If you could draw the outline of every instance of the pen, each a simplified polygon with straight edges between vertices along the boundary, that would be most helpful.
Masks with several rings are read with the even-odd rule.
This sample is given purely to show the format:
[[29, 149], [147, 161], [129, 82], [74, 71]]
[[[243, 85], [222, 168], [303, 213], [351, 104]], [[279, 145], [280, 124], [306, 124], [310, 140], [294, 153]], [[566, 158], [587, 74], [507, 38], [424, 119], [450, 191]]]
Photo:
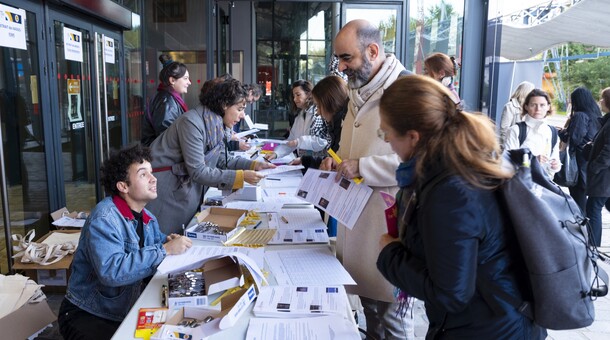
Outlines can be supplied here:
[[264, 160], [269, 163], [272, 163], [270, 160], [265, 157], [263, 157]]
[[289, 223], [287, 219], [283, 216], [281, 216], [281, 220], [285, 223]]
[[259, 228], [259, 226], [262, 222], [262, 220], [259, 220], [253, 228], [253, 229], [257, 229], [258, 226]]
[[258, 155], [259, 151], [258, 150], [256, 151], [252, 154], [250, 158], [253, 159], [255, 159]]
[[183, 236], [187, 236], [186, 235], [185, 225], [183, 224], [182, 224]]
[[282, 180], [278, 178], [272, 178], [266, 177], [267, 180], [280, 181]]

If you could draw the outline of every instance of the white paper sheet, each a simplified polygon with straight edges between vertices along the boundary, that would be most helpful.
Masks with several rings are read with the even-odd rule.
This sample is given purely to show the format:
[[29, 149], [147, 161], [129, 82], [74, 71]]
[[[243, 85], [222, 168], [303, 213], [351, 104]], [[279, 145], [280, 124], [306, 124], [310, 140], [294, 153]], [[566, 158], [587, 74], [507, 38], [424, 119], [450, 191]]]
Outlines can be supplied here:
[[317, 316], [327, 314], [335, 314], [343, 316], [346, 312], [346, 308], [349, 304], [348, 298], [344, 287], [340, 285], [334, 285], [330, 286], [269, 286], [261, 287], [253, 311], [254, 315], [260, 317], [266, 317], [287, 318]]
[[65, 216], [64, 216], [56, 220], [51, 223], [56, 226], [67, 227], [78, 227], [82, 228], [84, 225], [86, 220], [84, 219], [77, 219]]
[[325, 340], [360, 340], [361, 338], [355, 325], [342, 317], [334, 316], [325, 316], [305, 318], [287, 319], [261, 318], [251, 318], [246, 336], [246, 340], [308, 340], [314, 339]]
[[271, 251], [265, 252], [265, 259], [270, 270], [276, 279], [278, 285], [354, 285], [356, 283], [350, 275], [327, 247], [318, 247], [320, 248], [294, 249]]
[[275, 168], [259, 170], [257, 172], [263, 175], [267, 176], [282, 173], [287, 172], [304, 169], [305, 168], [301, 165], [280, 165]]
[[335, 172], [323, 171], [310, 168], [305, 174], [297, 191], [297, 195], [307, 201], [326, 212], [337, 220], [351, 229], [355, 224], [374, 190], [363, 184], [357, 184], [351, 180], [343, 178], [335, 183]]
[[46, 238], [42, 243], [50, 245], [61, 244], [71, 242], [77, 247], [79, 243], [80, 233], [81, 232], [75, 233], [68, 233], [54, 232]]

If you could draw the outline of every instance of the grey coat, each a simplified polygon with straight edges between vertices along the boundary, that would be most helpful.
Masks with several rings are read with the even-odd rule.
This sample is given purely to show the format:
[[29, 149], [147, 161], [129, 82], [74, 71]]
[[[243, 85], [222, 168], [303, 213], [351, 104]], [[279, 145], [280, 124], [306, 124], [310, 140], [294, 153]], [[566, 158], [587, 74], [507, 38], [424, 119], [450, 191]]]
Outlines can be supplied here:
[[[175, 233], [180, 233], [182, 224], [187, 225], [199, 208], [204, 190], [212, 186], [222, 189], [233, 189], [237, 173], [236, 169], [252, 169], [253, 161], [247, 159], [229, 157], [226, 150], [226, 137], [228, 133], [223, 124], [222, 117], [202, 106], [198, 106], [178, 117], [174, 123], [151, 144], [153, 172], [157, 179], [157, 199], [152, 201], [146, 206], [158, 219], [161, 231], [166, 234]], [[243, 181], [236, 186], [243, 186]]]
[[606, 113], [607, 114], [600, 119], [602, 126], [594, 140], [590, 158], [587, 170], [587, 195], [595, 197], [610, 197], [610, 114]]

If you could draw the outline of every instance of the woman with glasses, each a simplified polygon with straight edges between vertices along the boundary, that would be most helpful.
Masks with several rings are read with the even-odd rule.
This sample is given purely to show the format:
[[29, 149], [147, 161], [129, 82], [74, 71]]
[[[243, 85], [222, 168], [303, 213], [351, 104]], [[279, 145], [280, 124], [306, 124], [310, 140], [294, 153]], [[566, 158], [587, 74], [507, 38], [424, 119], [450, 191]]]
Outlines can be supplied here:
[[522, 299], [528, 291], [522, 281], [527, 275], [520, 267], [520, 251], [509, 228], [510, 223], [501, 209], [495, 190], [509, 175], [501, 169], [500, 150], [492, 122], [485, 116], [464, 112], [456, 108], [451, 92], [438, 82], [426, 77], [414, 75], [398, 79], [383, 94], [380, 104], [380, 134], [403, 161], [395, 172], [400, 191], [397, 196], [398, 237], [385, 234], [381, 236], [379, 243], [381, 249], [377, 262], [378, 269], [386, 279], [400, 289], [399, 298], [407, 299], [413, 297], [424, 301], [429, 324], [427, 339], [544, 339], [545, 332], [509, 303], [498, 298], [484, 298], [476, 279], [484, 278], [515, 298]]

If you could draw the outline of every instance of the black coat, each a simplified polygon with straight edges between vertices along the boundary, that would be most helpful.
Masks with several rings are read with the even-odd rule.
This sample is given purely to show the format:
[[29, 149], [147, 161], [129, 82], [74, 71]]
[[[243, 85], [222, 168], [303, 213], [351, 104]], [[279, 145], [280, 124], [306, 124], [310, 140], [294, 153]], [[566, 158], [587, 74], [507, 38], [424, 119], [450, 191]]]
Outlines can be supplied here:
[[[435, 329], [443, 329], [440, 339], [535, 339], [540, 329], [508, 303], [498, 300], [499, 305], [506, 313], [500, 316], [493, 312], [480, 294], [476, 282], [477, 275], [482, 275], [506, 292], [519, 299], [523, 298], [521, 292], [525, 290], [523, 264], [517, 249], [512, 230], [506, 227], [507, 221], [500, 209], [494, 191], [474, 188], [458, 176], [451, 176], [443, 180], [428, 193], [425, 202], [420, 202], [412, 219], [403, 216], [407, 200], [401, 199], [403, 203], [398, 209], [399, 226], [401, 230], [402, 242], [389, 243], [380, 253], [377, 265], [384, 277], [409, 295], [424, 301], [429, 322], [428, 339]], [[412, 221], [405, 227], [405, 218]], [[485, 263], [485, 270], [479, 267]]]
[[594, 117], [594, 114], [580, 111], [577, 111], [572, 114], [570, 118], [570, 122], [567, 128], [560, 131], [559, 134], [560, 139], [565, 142], [569, 142], [572, 150], [574, 150], [577, 162], [579, 175], [579, 182], [584, 190], [585, 186], [587, 182], [586, 178], [587, 170], [587, 157], [584, 155], [583, 150], [584, 146], [594, 138], [600, 127], [597, 117]]
[[142, 123], [141, 143], [148, 146], [153, 142], [155, 138], [168, 128], [176, 119], [178, 117], [184, 113], [184, 111], [181, 106], [167, 90], [159, 90], [150, 104], [149, 110], [144, 115]]
[[610, 197], [610, 123], [608, 122], [610, 119], [610, 114], [607, 114], [600, 118], [602, 127], [594, 140], [590, 158], [587, 170], [587, 195], [595, 197]]

